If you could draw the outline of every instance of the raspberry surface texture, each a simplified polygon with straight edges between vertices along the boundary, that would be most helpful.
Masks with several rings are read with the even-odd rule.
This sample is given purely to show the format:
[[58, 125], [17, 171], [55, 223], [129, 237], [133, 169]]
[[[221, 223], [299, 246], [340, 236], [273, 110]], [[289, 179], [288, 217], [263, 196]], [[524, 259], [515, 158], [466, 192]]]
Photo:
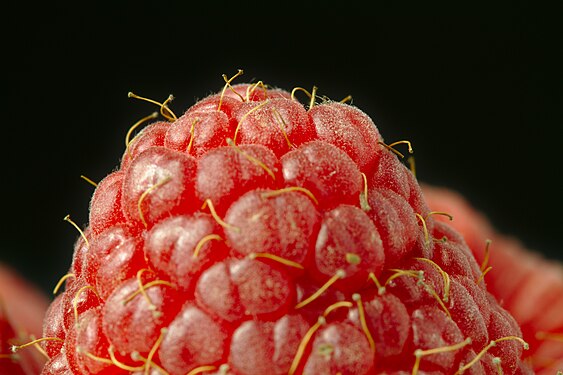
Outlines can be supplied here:
[[90, 205], [89, 223], [77, 237], [72, 264], [45, 317], [41, 348], [49, 358], [41, 374], [170, 374], [297, 375], [434, 374], [533, 374], [523, 357], [528, 346], [516, 321], [487, 290], [487, 280], [463, 237], [447, 222], [435, 219], [449, 214], [429, 210], [408, 158], [412, 152], [409, 141], [385, 141], [370, 116], [346, 101], [333, 101], [301, 88], [287, 91], [259, 83], [233, 84], [234, 75], [219, 92], [199, 100], [180, 117], [169, 108], [170, 98], [158, 105], [162, 119], [127, 133], [126, 146], [119, 167], [97, 183]]
[[447, 211], [457, 218], [450, 224], [462, 234], [486, 274], [488, 289], [513, 316], [520, 326], [525, 340], [530, 344], [530, 349], [525, 354], [525, 360], [530, 363], [536, 373], [543, 375], [553, 374], [563, 369], [563, 264], [547, 258], [540, 253], [529, 248], [515, 237], [498, 231], [490, 220], [460, 193], [447, 188], [422, 184], [426, 201], [432, 209]]

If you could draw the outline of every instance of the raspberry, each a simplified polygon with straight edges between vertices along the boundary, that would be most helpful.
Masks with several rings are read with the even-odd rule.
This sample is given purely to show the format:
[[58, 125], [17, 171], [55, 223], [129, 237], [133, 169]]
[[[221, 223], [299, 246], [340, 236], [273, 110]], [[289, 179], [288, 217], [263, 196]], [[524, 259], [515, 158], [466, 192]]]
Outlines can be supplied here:
[[[32, 375], [40, 372], [44, 362], [44, 355], [38, 350], [21, 350], [14, 354], [14, 349], [38, 347], [43, 340], [34, 340], [41, 335], [42, 329], [41, 325], [43, 316], [49, 305], [48, 299], [31, 283], [22, 278], [15, 270], [4, 264], [0, 263], [0, 375]], [[29, 338], [33, 341], [25, 343]]]
[[281, 160], [284, 180], [286, 184], [302, 187], [310, 191], [318, 202], [321, 208], [335, 207], [340, 204], [355, 204], [362, 189], [362, 179], [360, 170], [351, 158], [344, 152], [331, 144], [321, 141], [312, 141], [285, 154]]
[[17, 338], [17, 335], [11, 323], [3, 310], [2, 306], [0, 306], [0, 374], [26, 375], [26, 373], [19, 359], [15, 354], [11, 352], [11, 348], [9, 342]]
[[271, 321], [264, 321], [248, 320], [241, 324], [233, 333], [230, 348], [231, 365], [233, 371], [252, 374], [285, 374], [292, 363], [295, 353], [298, 349], [300, 342], [300, 338], [306, 334], [308, 329], [308, 321], [300, 314], [287, 314], [277, 320]]
[[54, 300], [45, 319], [42, 345], [50, 359], [42, 374], [205, 374], [366, 374], [379, 373], [440, 374], [483, 373], [502, 370], [506, 375], [526, 372], [521, 353], [528, 347], [516, 322], [487, 291], [480, 267], [460, 234], [435, 218], [441, 213], [429, 210], [413, 172], [402, 161], [403, 156], [395, 147], [408, 141], [385, 144], [371, 118], [355, 106], [321, 98], [300, 88], [311, 98], [307, 107], [297, 101], [293, 93], [262, 84], [231, 84], [240, 73], [226, 80], [223, 90], [199, 101], [178, 118], [167, 106], [171, 98], [158, 105], [166, 121], [153, 122], [131, 139], [134, 129], [154, 116], [146, 117], [128, 132], [121, 166], [98, 184], [90, 205], [90, 225], [80, 233], [63, 292]]
[[561, 313], [563, 306], [563, 269], [560, 263], [546, 260], [539, 254], [526, 249], [524, 245], [506, 234], [498, 233], [486, 217], [471, 206], [470, 202], [459, 193], [448, 189], [425, 185], [424, 192], [427, 200], [433, 209], [445, 210], [453, 214], [457, 219], [451, 224], [462, 234], [481, 265], [482, 274], [479, 284], [469, 282], [469, 278], [458, 279], [468, 290], [482, 312], [489, 311], [489, 318], [484, 314], [485, 322], [489, 325], [490, 315], [496, 314], [490, 306], [482, 284], [486, 283], [489, 290], [513, 316], [520, 326], [524, 339], [530, 343], [530, 350], [524, 354], [525, 361], [531, 364], [537, 374], [553, 374], [563, 367], [563, 317]]

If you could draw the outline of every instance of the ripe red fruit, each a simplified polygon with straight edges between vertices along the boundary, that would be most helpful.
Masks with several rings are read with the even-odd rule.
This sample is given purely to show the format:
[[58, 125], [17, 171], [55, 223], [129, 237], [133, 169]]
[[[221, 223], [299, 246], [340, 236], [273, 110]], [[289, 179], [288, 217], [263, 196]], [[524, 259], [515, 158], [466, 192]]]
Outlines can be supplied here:
[[159, 348], [159, 355], [163, 367], [172, 373], [185, 374], [199, 366], [224, 361], [227, 355], [229, 338], [232, 333], [227, 324], [212, 317], [192, 302], [188, 302], [168, 327], [168, 331]]
[[278, 159], [271, 150], [261, 145], [252, 144], [236, 146], [232, 146], [226, 145], [210, 150], [199, 159], [196, 180], [196, 193], [200, 201], [211, 200], [217, 213], [224, 214], [234, 201], [238, 200], [243, 192], [256, 190], [260, 188], [265, 189], [277, 187], [276, 180], [281, 179], [280, 173], [281, 167]]
[[[525, 352], [523, 356], [537, 374], [552, 374], [563, 368], [563, 292], [563, 266], [558, 262], [545, 259], [538, 253], [529, 250], [515, 238], [498, 232], [483, 214], [471, 206], [470, 202], [459, 193], [448, 189], [425, 185], [424, 194], [430, 206], [436, 210], [447, 211], [457, 218], [451, 223], [464, 237], [483, 270], [489, 270], [484, 278], [488, 289], [512, 315], [521, 328], [524, 338], [530, 345], [530, 350]], [[484, 296], [483, 288], [477, 288], [464, 278], [458, 279], [467, 288], [482, 312], [489, 303], [483, 300]]]
[[306, 319], [298, 314], [287, 314], [277, 320], [267, 321], [248, 320], [243, 323], [233, 332], [230, 347], [230, 363], [234, 372], [250, 374], [286, 374], [292, 363], [295, 353], [298, 349], [301, 339], [306, 333], [309, 325]]
[[[242, 196], [230, 207], [225, 216], [227, 222], [236, 223], [236, 227], [227, 227], [224, 232], [232, 250], [240, 256], [249, 256], [264, 252], [292, 261], [304, 266], [309, 262], [315, 234], [318, 232], [321, 219], [315, 204], [306, 196], [298, 192], [288, 192], [263, 199], [264, 195], [276, 192], [271, 190], [261, 190], [247, 193]], [[290, 268], [287, 271], [297, 271]]]
[[90, 213], [89, 218], [91, 230], [96, 234], [100, 234], [103, 230], [125, 221], [121, 205], [122, 196], [123, 174], [122, 170], [112, 173], [104, 178], [98, 185], [91, 200], [90, 207]]
[[144, 254], [147, 262], [160, 278], [171, 282], [178, 288], [184, 290], [191, 290], [200, 274], [211, 265], [225, 257], [227, 253], [227, 249], [222, 239], [215, 234], [219, 229], [218, 225], [209, 214], [197, 213], [193, 215], [182, 215], [170, 217], [161, 221], [145, 234], [144, 249]]
[[195, 196], [194, 185], [197, 163], [193, 156], [160, 146], [154, 146], [145, 150], [132, 160], [130, 165], [126, 170], [123, 182], [122, 205], [124, 216], [130, 224], [136, 223], [138, 226], [143, 225], [146, 229], [164, 217], [196, 211], [197, 203]]
[[436, 212], [429, 211], [413, 173], [402, 162], [393, 146], [385, 144], [372, 120], [355, 106], [310, 96], [309, 108], [299, 103], [291, 93], [261, 84], [231, 85], [229, 79], [223, 90], [198, 102], [181, 117], [174, 116], [165, 102], [160, 111], [168, 120], [149, 124], [126, 148], [120, 169], [99, 183], [91, 203], [90, 227], [80, 236], [65, 290], [54, 302], [45, 320], [44, 335], [63, 339], [44, 344], [51, 359], [43, 374], [58, 373], [66, 368], [77, 374], [289, 374], [464, 373], [483, 374], [487, 368], [515, 375], [527, 368], [521, 359], [525, 343], [514, 320], [487, 291], [479, 267], [461, 236], [448, 226], [435, 222]]
[[21, 359], [15, 354], [11, 352], [11, 346], [10, 342], [17, 340], [17, 333], [7, 316], [2, 305], [0, 303], [0, 375], [26, 375], [26, 371], [23, 364], [21, 363]]
[[317, 133], [318, 139], [336, 146], [345, 152], [356, 164], [359, 169], [366, 174], [370, 173], [378, 162], [379, 155], [373, 151], [373, 147], [382, 139], [375, 125], [368, 115], [364, 113], [355, 107], [341, 103], [335, 102], [330, 102], [314, 106], [309, 111], [309, 117], [314, 125]]
[[41, 336], [43, 315], [48, 308], [48, 300], [35, 286], [24, 279], [12, 268], [0, 262], [0, 375], [34, 375], [40, 372], [44, 362], [44, 357], [38, 350], [22, 350], [17, 353], [12, 352], [14, 345], [21, 345], [30, 340]]

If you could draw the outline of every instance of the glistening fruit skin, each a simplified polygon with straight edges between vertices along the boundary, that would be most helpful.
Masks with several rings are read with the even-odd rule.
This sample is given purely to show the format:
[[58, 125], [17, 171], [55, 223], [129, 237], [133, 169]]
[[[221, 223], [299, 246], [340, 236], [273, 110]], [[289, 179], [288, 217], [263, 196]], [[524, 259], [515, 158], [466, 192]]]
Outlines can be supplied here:
[[505, 374], [527, 374], [532, 372], [520, 358], [527, 346], [515, 321], [487, 291], [476, 262], [462, 237], [446, 224], [437, 221], [425, 203], [415, 177], [396, 154], [400, 141], [387, 146], [372, 120], [357, 107], [316, 97], [314, 89], [307, 107], [299, 103], [292, 93], [259, 83], [232, 85], [228, 79], [223, 90], [200, 101], [178, 118], [162, 103], [161, 112], [166, 119], [147, 126], [128, 144], [120, 168], [98, 184], [91, 203], [90, 225], [80, 235], [64, 291], [58, 296], [46, 318], [44, 334], [64, 340], [42, 342], [50, 358], [42, 374], [270, 374], [483, 374], [501, 371]]

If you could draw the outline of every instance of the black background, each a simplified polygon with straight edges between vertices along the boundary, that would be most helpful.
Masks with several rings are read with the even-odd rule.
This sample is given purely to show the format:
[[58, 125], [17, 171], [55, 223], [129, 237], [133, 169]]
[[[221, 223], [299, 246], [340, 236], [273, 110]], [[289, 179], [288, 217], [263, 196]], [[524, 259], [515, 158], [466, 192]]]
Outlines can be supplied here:
[[419, 180], [461, 190], [475, 206], [486, 213], [501, 232], [519, 236], [528, 247], [539, 250], [551, 258], [563, 258], [560, 235], [563, 231], [562, 165], [560, 129], [563, 123], [562, 7], [545, 7], [539, 2], [496, 2], [449, 5], [425, 2], [374, 2], [368, 8], [350, 1], [333, 3], [324, 1], [246, 3], [214, 1], [208, 3], [117, 1], [105, 7], [98, 2], [66, 3], [54, 1], [7, 8], [2, 16], [2, 104], [0, 201], [2, 205], [0, 260], [12, 265], [47, 292], [68, 269], [77, 232], [62, 219], [67, 213], [80, 226], [86, 225], [89, 198], [94, 188], [78, 177], [82, 174], [98, 181], [117, 165], [124, 149], [124, 135], [133, 123], [156, 109], [150, 104], [126, 98], [128, 90], [162, 101], [171, 93], [176, 97], [170, 108], [180, 114], [197, 99], [223, 87], [222, 73], [232, 76], [240, 67], [246, 71], [239, 81], [259, 80], [284, 88], [319, 86], [318, 94], [339, 100], [351, 93], [355, 103], [372, 117], [387, 141], [409, 139], [414, 145]]

